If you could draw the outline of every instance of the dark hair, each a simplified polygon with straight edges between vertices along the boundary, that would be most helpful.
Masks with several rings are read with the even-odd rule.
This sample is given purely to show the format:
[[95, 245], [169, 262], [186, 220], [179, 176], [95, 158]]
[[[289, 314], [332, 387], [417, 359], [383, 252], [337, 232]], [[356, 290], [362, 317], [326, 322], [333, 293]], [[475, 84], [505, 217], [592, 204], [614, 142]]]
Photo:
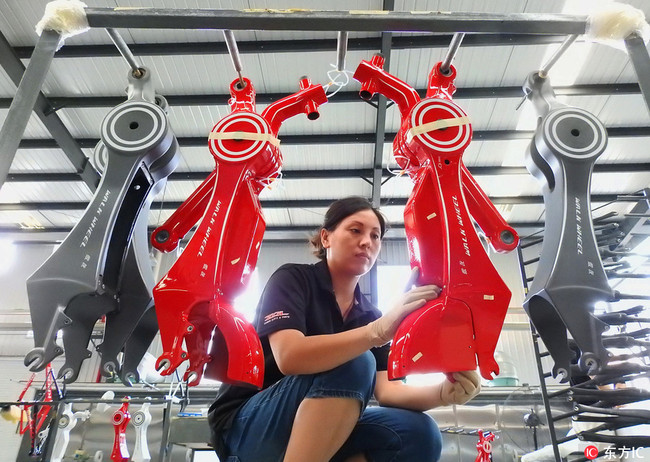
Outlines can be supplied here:
[[321, 229], [332, 231], [347, 217], [363, 210], [372, 210], [377, 217], [380, 225], [380, 234], [383, 239], [387, 225], [385, 216], [365, 198], [358, 196], [350, 196], [333, 202], [329, 207], [324, 218], [323, 224], [315, 234], [311, 237], [310, 242], [314, 248], [313, 254], [318, 258], [322, 260], [326, 260], [326, 251], [322, 244], [320, 234]]

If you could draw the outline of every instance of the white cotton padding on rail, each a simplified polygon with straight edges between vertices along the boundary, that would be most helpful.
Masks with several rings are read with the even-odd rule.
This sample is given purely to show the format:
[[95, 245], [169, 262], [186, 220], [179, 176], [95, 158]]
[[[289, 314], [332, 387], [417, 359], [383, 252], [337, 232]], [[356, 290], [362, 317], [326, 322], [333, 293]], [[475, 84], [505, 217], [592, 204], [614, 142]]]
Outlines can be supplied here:
[[36, 33], [40, 36], [43, 30], [52, 30], [58, 32], [63, 40], [67, 38], [87, 31], [89, 27], [85, 11], [86, 4], [78, 0], [55, 0], [48, 3], [46, 6], [44, 15], [36, 26]]
[[616, 2], [609, 2], [597, 8], [594, 12], [589, 15], [587, 23], [586, 37], [619, 48], [624, 48], [623, 40], [631, 34], [635, 32], [641, 35], [646, 44], [650, 35], [650, 26], [646, 21], [644, 12], [630, 5]]

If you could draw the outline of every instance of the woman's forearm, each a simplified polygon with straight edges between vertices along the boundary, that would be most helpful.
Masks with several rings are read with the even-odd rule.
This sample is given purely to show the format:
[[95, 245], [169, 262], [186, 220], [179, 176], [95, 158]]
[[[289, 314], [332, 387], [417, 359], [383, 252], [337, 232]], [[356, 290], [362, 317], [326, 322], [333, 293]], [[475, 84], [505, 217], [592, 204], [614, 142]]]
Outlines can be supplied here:
[[327, 371], [347, 362], [360, 355], [372, 347], [371, 334], [368, 325], [351, 330], [334, 334], [307, 336], [296, 330], [284, 330], [273, 333], [268, 337], [276, 361], [281, 372], [286, 375], [312, 374]]

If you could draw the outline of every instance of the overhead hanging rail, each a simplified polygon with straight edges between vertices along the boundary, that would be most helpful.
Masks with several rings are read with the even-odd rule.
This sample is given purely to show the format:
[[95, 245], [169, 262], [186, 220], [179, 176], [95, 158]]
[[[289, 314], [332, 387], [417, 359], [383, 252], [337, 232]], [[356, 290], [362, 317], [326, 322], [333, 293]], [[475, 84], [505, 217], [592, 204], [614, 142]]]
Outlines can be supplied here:
[[497, 33], [554, 34], [569, 35], [586, 33], [587, 17], [582, 15], [546, 14], [530, 14], [522, 13], [508, 14], [399, 11], [378, 12], [353, 10], [349, 11], [241, 10], [140, 8], [136, 9], [102, 8], [84, 8], [89, 27], [204, 29], [259, 30], [348, 31], [400, 32], [405, 31], [416, 32], [455, 33], [461, 30], [467, 33]]

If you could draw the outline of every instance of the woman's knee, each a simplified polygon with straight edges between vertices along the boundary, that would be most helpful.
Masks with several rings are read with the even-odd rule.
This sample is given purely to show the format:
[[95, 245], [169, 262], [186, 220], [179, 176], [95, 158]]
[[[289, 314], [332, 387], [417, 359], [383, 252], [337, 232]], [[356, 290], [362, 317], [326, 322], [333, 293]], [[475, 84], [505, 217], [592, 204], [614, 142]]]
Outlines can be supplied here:
[[314, 380], [311, 396], [329, 396], [356, 397], [364, 402], [364, 408], [368, 402], [372, 395], [374, 390], [376, 374], [376, 362], [374, 356], [368, 351], [351, 360], [331, 370], [318, 374]]
[[409, 429], [402, 435], [403, 446], [410, 447], [417, 447], [421, 455], [428, 461], [436, 461], [440, 458], [442, 447], [442, 435], [434, 419], [424, 413], [414, 411], [408, 420]]

